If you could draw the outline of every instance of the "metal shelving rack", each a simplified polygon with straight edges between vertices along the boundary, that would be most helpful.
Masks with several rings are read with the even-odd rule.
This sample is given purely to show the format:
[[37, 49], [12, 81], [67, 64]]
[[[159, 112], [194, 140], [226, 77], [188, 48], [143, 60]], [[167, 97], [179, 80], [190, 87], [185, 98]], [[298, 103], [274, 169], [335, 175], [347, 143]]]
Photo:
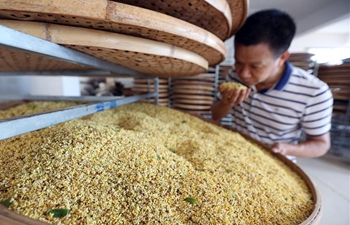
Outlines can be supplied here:
[[[31, 55], [39, 55], [66, 62], [87, 66], [96, 69], [82, 70], [65, 70], [31, 71], [4, 71], [0, 72], [0, 76], [17, 75], [35, 75], [86, 76], [95, 76], [99, 75], [110, 76], [130, 76], [154, 79], [155, 90], [158, 90], [158, 78], [147, 76], [131, 69], [120, 66], [80, 52], [68, 48], [9, 28], [4, 26], [0, 25], [0, 48], [3, 48], [18, 51], [25, 52]], [[123, 98], [117, 97], [69, 97], [29, 96], [1, 96], [0, 100], [53, 100], [76, 101], [88, 101], [97, 103], [86, 104], [47, 112], [0, 120], [0, 140], [16, 136], [22, 134], [40, 129], [60, 123], [71, 120], [126, 104], [138, 101], [142, 99], [154, 97], [156, 105], [158, 102], [158, 91], [141, 95]]]

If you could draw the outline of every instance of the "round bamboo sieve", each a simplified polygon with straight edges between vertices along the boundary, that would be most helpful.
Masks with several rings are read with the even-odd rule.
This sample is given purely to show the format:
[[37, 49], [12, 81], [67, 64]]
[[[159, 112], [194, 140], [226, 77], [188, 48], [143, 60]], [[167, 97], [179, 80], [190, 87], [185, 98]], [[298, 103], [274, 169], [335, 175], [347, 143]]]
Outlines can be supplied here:
[[4, 0], [0, 2], [0, 18], [19, 20], [44, 22], [97, 29], [131, 35], [145, 38], [174, 45], [199, 54], [207, 60], [210, 65], [216, 65], [223, 61], [226, 57], [226, 47], [222, 40], [206, 30], [185, 21], [160, 13], [142, 8], [106, 0], [91, 0], [87, 1], [79, 0], [75, 1], [63, 0], [54, 1], [48, 0], [35, 1], [25, 0]]
[[168, 0], [113, 0], [115, 1], [137, 6], [141, 7], [166, 14], [175, 17], [193, 24], [211, 32], [222, 40], [226, 40], [230, 35], [232, 27], [232, 17], [230, 7], [226, 0], [199, 0], [195, 1], [187, 0], [178, 1]]
[[232, 17], [232, 27], [229, 38], [230, 37], [236, 33], [241, 27], [244, 23], [246, 19], [248, 14], [249, 4], [249, 0], [227, 0], [230, 7], [230, 9]]
[[[278, 154], [275, 154], [276, 158], [281, 161], [285, 164], [296, 173], [304, 180], [310, 191], [315, 204], [314, 209], [310, 216], [304, 221], [299, 225], [315, 225], [319, 224], [322, 214], [323, 207], [322, 206], [322, 200], [320, 194], [318, 190], [314, 185], [312, 180], [303, 172], [303, 170], [294, 163], [282, 155]], [[25, 216], [17, 214], [13, 211], [11, 211], [0, 204], [0, 224], [3, 225], [48, 225], [48, 224], [37, 220], [31, 219]], [[198, 116], [198, 117], [204, 121], [212, 123], [225, 128], [232, 131], [237, 132], [228, 126], [224, 126], [219, 123], [215, 121]], [[239, 133], [247, 139], [252, 141], [261, 146], [267, 150], [271, 151], [270, 147], [267, 146], [257, 141], [246, 135]], [[196, 116], [200, 110], [196, 111], [186, 110], [178, 110], [181, 111], [186, 112]], [[4, 103], [0, 103], [0, 108], [4, 105], [3, 109], [4, 108], [12, 106], [11, 104], [1, 105]]]
[[[27, 52], [18, 51], [4, 48], [0, 48], [0, 71], [4, 72], [13, 71], [44, 71], [67, 70], [77, 70], [82, 71], [90, 69], [96, 69], [93, 67], [85, 66], [78, 64], [66, 62], [61, 60], [55, 59], [40, 55], [27, 53]], [[78, 76], [78, 71], [77, 74]]]
[[50, 24], [37, 22], [33, 22], [8, 20], [0, 20], [0, 24], [4, 25], [9, 27], [68, 47], [125, 67], [133, 69], [140, 72], [151, 76], [166, 77], [173, 77], [192, 76], [208, 70], [208, 62], [203, 58], [197, 54], [187, 50], [167, 44], [142, 38], [91, 29]]

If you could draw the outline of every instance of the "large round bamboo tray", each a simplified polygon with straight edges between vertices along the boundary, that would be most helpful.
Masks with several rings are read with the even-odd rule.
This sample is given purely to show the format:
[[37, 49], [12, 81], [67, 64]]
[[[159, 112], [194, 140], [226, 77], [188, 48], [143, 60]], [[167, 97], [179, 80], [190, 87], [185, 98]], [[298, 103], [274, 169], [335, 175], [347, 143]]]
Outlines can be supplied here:
[[[322, 201], [321, 196], [317, 188], [314, 184], [312, 180], [307, 176], [303, 170], [294, 163], [288, 159], [284, 156], [279, 154], [275, 154], [275, 157], [286, 165], [302, 178], [306, 184], [310, 191], [315, 204], [313, 211], [309, 217], [299, 225], [315, 225], [319, 224], [323, 211]], [[0, 204], [0, 224], [3, 225], [48, 225], [48, 224], [37, 220], [31, 219], [25, 216], [17, 214], [17, 213], [8, 209]], [[197, 115], [196, 112], [187, 111], [189, 113], [195, 116], [197, 116], [204, 121], [212, 123], [225, 128], [231, 131], [238, 132], [231, 128], [232, 127], [222, 125], [215, 121]], [[271, 152], [271, 148], [264, 144], [246, 135], [239, 133], [247, 139], [261, 146], [267, 150]], [[0, 103], [0, 108], [5, 109], [13, 106], [24, 102], [14, 102], [13, 104], [9, 103]], [[185, 112], [186, 110], [179, 110]]]
[[166, 43], [180, 47], [196, 53], [203, 57], [212, 65], [218, 64], [224, 60], [226, 56], [226, 47], [222, 40], [206, 30], [185, 21], [160, 13], [142, 8], [106, 0], [73, 1], [65, 0], [54, 1], [48, 0], [35, 1], [25, 0], [5, 0], [0, 2], [0, 18], [31, 21], [36, 21], [90, 28], [109, 31], [141, 37]]
[[197, 54], [175, 46], [147, 39], [97, 30], [82, 28], [58, 25], [36, 22], [1, 20], [0, 24], [13, 28], [18, 30], [68, 47], [123, 66], [151, 76], [164, 77], [173, 77], [192, 76], [208, 70], [208, 62], [203, 58]]
[[[94, 67], [91, 67], [73, 63], [66, 62], [61, 60], [55, 59], [40, 55], [35, 54], [31, 54], [26, 52], [9, 49], [4, 48], [0, 48], [0, 71], [4, 72], [13, 71], [44, 71], [67, 70], [74, 70], [83, 72], [85, 70], [94, 69]], [[79, 75], [78, 71], [75, 75]]]
[[115, 0], [115, 1], [137, 6], [141, 7], [166, 14], [175, 17], [193, 24], [207, 30], [212, 33], [218, 37], [222, 40], [226, 40], [230, 35], [232, 28], [232, 17], [230, 8], [226, 0], [201, 0], [195, 1], [185, 0], [181, 1], [165, 0], [151, 0], [153, 1], [145, 0]]
[[237, 32], [243, 25], [244, 24], [248, 14], [249, 4], [249, 0], [227, 0], [229, 4], [232, 17], [232, 26], [229, 38]]

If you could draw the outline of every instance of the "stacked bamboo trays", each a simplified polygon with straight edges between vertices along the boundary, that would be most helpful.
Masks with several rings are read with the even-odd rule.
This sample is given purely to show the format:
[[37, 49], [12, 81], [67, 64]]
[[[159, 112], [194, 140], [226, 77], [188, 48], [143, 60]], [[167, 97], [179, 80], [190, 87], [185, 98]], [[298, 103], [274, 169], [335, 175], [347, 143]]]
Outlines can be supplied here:
[[301, 53], [291, 53], [289, 60], [291, 63], [291, 64], [304, 70], [310, 73], [310, 74], [314, 74], [315, 73], [316, 65], [317, 65], [314, 59], [313, 58], [314, 55], [315, 54], [299, 52]]
[[[51, 31], [53, 24], [68, 25], [70, 30], [75, 30], [79, 33], [84, 33], [83, 29], [78, 27], [87, 28], [89, 34], [94, 36], [125, 35], [123, 39], [116, 38], [104, 44], [102, 38], [90, 41], [94, 43], [103, 43], [102, 47], [91, 44], [79, 45], [72, 43], [58, 41], [59, 37], [51, 38], [49, 33], [39, 37], [92, 55], [136, 70], [151, 76], [161, 76], [165, 77], [197, 75], [206, 71], [209, 65], [217, 65], [226, 58], [226, 49], [225, 45], [215, 32], [211, 33], [205, 25], [209, 25], [221, 32], [221, 26], [213, 25], [211, 20], [202, 19], [203, 11], [213, 9], [216, 13], [214, 18], [225, 17], [225, 21], [235, 20], [232, 22], [222, 23], [226, 30], [227, 37], [233, 34], [244, 22], [247, 14], [247, 0], [238, 0], [202, 1], [206, 4], [200, 6], [189, 1], [182, 1], [182, 5], [187, 2], [182, 9], [189, 9], [193, 16], [198, 16], [198, 21], [204, 22], [202, 27], [189, 23], [186, 16], [179, 18], [152, 10], [108, 0], [74, 1], [62, 0], [54, 2], [47, 0], [32, 2], [28, 0], [18, 0], [12, 1], [6, 0], [0, 2], [0, 19], [44, 22], [43, 28]], [[21, 70], [38, 70], [43, 69], [31, 63], [23, 63]], [[14, 60], [18, 57], [6, 57], [8, 61]], [[174, 11], [179, 11], [174, 5], [170, 5]], [[24, 33], [23, 28], [17, 26], [12, 28], [20, 29]], [[18, 54], [11, 51], [10, 55]], [[67, 69], [62, 65], [60, 69]], [[124, 46], [119, 50], [120, 45]], [[234, 10], [234, 15], [230, 12]]]
[[155, 76], [181, 76], [194, 75], [206, 70], [208, 63], [206, 60], [197, 54], [190, 51], [172, 46], [167, 44], [141, 38], [103, 31], [99, 31], [90, 29], [34, 22], [7, 20], [1, 20], [0, 24], [4, 25], [40, 38], [49, 40], [54, 42], [97, 57], [123, 66], [128, 68], [132, 68], [139, 72]]
[[210, 108], [214, 101], [217, 88], [215, 70], [213, 69], [206, 72], [208, 73], [203, 73], [196, 76], [179, 78], [171, 78], [171, 84], [170, 88], [171, 98], [171, 107], [175, 109], [197, 115], [210, 114]]
[[320, 65], [318, 71], [318, 78], [327, 83], [332, 91], [333, 96], [334, 100], [333, 112], [336, 114], [345, 114], [349, 104], [350, 98], [350, 62], [345, 62], [340, 65], [336, 65], [332, 66], [323, 64]]
[[[158, 91], [158, 105], [165, 106], [169, 106], [170, 102], [169, 97], [169, 79], [167, 78], [159, 78], [158, 81], [158, 88], [156, 91], [154, 83], [154, 79], [148, 79], [134, 78], [134, 83], [132, 87], [132, 91], [134, 95], [146, 94], [146, 93]], [[156, 103], [155, 98], [149, 98], [151, 99], [146, 99], [140, 100], [140, 102], [155, 103]]]
[[200, 0], [196, 1], [186, 0], [181, 1], [165, 0], [150, 0], [152, 1], [144, 0], [115, 0], [123, 3], [137, 6], [156, 11], [178, 18], [205, 29], [217, 36], [222, 40], [226, 40], [239, 30], [245, 21], [248, 10], [248, 0]]
[[327, 155], [333, 157], [342, 161], [350, 162], [350, 62], [344, 62], [343, 64], [330, 66], [331, 65], [320, 64], [318, 72], [318, 77], [322, 80], [327, 83], [332, 91], [334, 102], [333, 107], [332, 126], [330, 134], [331, 134], [332, 146]]

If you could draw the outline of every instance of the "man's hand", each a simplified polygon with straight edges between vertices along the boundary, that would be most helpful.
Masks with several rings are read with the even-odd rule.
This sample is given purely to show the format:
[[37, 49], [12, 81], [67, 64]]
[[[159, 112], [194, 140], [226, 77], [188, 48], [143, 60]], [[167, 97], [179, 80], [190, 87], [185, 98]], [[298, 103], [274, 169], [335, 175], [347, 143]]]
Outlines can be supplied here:
[[272, 151], [276, 153], [279, 153], [283, 155], [289, 155], [299, 157], [311, 158], [314, 157], [319, 157], [327, 153], [327, 152], [330, 148], [330, 135], [331, 134], [327, 133], [326, 134], [319, 136], [307, 136], [307, 140], [298, 144], [278, 143], [274, 143], [272, 146]]
[[249, 96], [250, 92], [250, 88], [244, 89], [238, 89], [232, 90], [230, 87], [223, 92], [222, 93], [222, 101], [221, 99], [222, 104], [226, 105], [230, 105], [232, 107], [237, 104], [241, 102]]
[[215, 102], [211, 108], [212, 114], [212, 119], [218, 121], [222, 118], [226, 116], [230, 111], [234, 105], [239, 103], [249, 96], [250, 90], [250, 88], [249, 88], [245, 90], [239, 89], [233, 90], [229, 88], [221, 92], [222, 96], [222, 97], [221, 101]]
[[283, 155], [288, 155], [287, 151], [288, 147], [288, 145], [289, 145], [291, 144], [283, 143], [274, 143], [272, 147], [272, 151], [275, 153], [279, 153]]

